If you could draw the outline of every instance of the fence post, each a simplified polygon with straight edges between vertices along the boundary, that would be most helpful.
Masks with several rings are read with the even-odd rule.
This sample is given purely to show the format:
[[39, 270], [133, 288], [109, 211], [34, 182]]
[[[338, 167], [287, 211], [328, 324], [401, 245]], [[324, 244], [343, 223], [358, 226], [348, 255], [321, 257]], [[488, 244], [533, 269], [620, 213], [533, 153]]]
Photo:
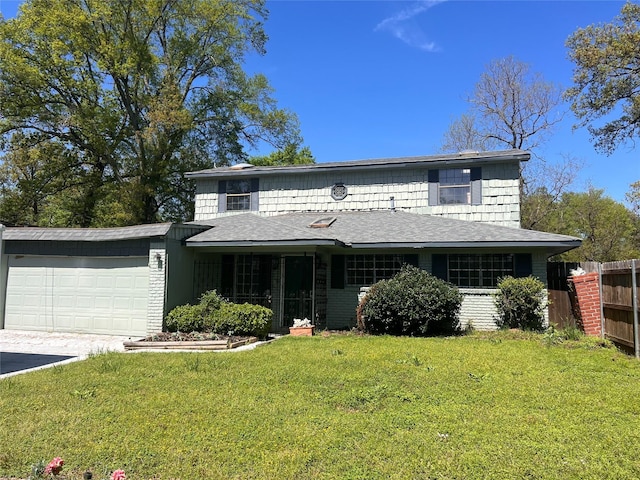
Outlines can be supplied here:
[[598, 262], [597, 270], [598, 274], [599, 286], [599, 296], [600, 310], [601, 332], [601, 338], [604, 339], [605, 337], [605, 323], [604, 310], [603, 297], [604, 291], [603, 293], [602, 276], [602, 263]]
[[634, 258], [631, 263], [632, 287], [632, 298], [633, 316], [634, 338], [634, 345], [635, 355], [637, 359], [640, 359], [640, 334], [638, 326], [638, 304], [637, 289], [636, 266], [636, 261]]

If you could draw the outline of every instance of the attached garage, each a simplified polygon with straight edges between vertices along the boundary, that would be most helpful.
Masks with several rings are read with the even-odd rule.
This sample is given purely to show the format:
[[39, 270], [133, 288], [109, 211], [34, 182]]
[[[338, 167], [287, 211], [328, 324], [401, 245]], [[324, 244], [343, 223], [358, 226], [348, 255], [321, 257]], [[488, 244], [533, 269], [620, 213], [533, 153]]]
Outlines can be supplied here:
[[161, 331], [166, 313], [174, 306], [192, 301], [193, 253], [184, 247], [184, 239], [209, 228], [205, 226], [172, 224], [171, 223], [114, 228], [94, 229], [62, 229], [19, 227], [6, 228], [2, 233], [0, 275], [0, 328], [23, 330], [121, 335], [138, 337]]
[[8, 270], [5, 312], [5, 328], [65, 332], [144, 336], [147, 331], [147, 317], [149, 286], [149, 257], [63, 257], [11, 256], [8, 260]]

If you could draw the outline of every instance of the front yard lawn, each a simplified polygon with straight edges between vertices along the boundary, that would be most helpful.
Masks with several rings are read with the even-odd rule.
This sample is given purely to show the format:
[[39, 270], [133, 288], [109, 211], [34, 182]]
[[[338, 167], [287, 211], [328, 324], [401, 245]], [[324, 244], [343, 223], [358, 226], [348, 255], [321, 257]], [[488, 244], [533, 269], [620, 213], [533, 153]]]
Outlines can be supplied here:
[[125, 469], [128, 480], [241, 478], [438, 479], [640, 479], [640, 363], [610, 348], [587, 348], [595, 342], [546, 346], [542, 336], [499, 332], [452, 338], [423, 339], [337, 335], [282, 339], [248, 352], [99, 354], [85, 361], [0, 380], [0, 476], [27, 478], [31, 464], [58, 456], [65, 460], [64, 477], [79, 480], [86, 469], [93, 471], [95, 479], [105, 478], [112, 469]]

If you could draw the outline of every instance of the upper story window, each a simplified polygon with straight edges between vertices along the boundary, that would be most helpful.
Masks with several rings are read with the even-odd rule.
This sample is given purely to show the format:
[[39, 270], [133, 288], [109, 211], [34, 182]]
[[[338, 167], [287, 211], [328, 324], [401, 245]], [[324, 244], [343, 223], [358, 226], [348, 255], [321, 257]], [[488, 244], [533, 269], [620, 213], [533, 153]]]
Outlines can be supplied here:
[[250, 180], [228, 180], [227, 182], [226, 203], [227, 211], [251, 210], [251, 184]]
[[429, 205], [477, 205], [482, 203], [482, 180], [480, 167], [472, 168], [454, 168], [434, 170], [429, 170], [428, 176], [429, 186], [428, 197], [429, 195]]
[[470, 168], [464, 169], [446, 169], [440, 171], [439, 188], [439, 204], [471, 204], [471, 191]]
[[245, 211], [258, 211], [259, 189], [259, 180], [256, 178], [244, 179], [220, 180], [218, 184], [218, 213], [237, 211], [235, 212]]

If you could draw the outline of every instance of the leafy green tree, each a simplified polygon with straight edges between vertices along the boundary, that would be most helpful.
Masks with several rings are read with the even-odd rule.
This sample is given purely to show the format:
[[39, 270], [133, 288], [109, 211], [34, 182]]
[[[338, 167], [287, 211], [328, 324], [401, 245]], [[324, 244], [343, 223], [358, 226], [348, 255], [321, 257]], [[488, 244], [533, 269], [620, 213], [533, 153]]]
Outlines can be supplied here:
[[[124, 224], [186, 219], [190, 217], [194, 188], [183, 176], [186, 171], [247, 160], [246, 149], [266, 141], [278, 148], [300, 141], [296, 116], [276, 106], [269, 83], [263, 75], [247, 76], [241, 68], [245, 57], [250, 52], [264, 53], [265, 35], [261, 23], [267, 14], [262, 0], [26, 0], [16, 18], [0, 21], [0, 133], [9, 144], [14, 133], [39, 136], [40, 144], [63, 145], [65, 156], [75, 157], [78, 169], [64, 174], [74, 177], [75, 191], [66, 191], [63, 203], [72, 210], [67, 222], [71, 225], [87, 226], [105, 223]], [[117, 215], [104, 216], [115, 208]]]
[[296, 143], [290, 143], [280, 150], [275, 151], [268, 155], [264, 156], [254, 156], [249, 159], [249, 163], [258, 166], [273, 166], [315, 164], [315, 159], [309, 147], [301, 147]]
[[604, 195], [604, 191], [591, 188], [586, 192], [581, 193], [569, 192], [563, 194], [556, 211], [545, 222], [540, 225], [541, 230], [574, 236], [582, 239], [583, 243], [581, 247], [562, 254], [562, 260], [569, 261], [596, 261], [603, 262], [637, 258], [640, 254], [636, 237], [637, 231], [633, 213], [622, 204]]
[[[579, 126], [587, 126], [595, 143], [596, 149], [610, 155], [620, 144], [633, 139], [640, 133], [640, 5], [628, 1], [622, 8], [621, 13], [612, 22], [580, 28], [571, 35], [567, 42], [570, 58], [575, 64], [573, 76], [574, 85], [565, 94], [572, 103], [572, 109], [579, 120]], [[594, 122], [603, 119], [603, 125], [596, 126]]]

